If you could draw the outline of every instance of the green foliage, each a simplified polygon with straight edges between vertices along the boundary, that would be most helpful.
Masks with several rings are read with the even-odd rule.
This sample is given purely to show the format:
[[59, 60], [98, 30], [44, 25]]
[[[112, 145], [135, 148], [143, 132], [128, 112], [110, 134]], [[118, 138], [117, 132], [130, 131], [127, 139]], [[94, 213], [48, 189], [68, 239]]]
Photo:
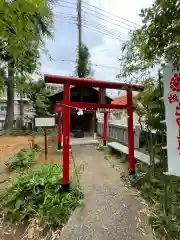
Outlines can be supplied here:
[[140, 191], [143, 197], [148, 201], [150, 209], [150, 222], [152, 226], [156, 232], [158, 239], [173, 240], [179, 239], [180, 231], [180, 213], [179, 209], [180, 189], [180, 180], [177, 176], [172, 178], [168, 185], [168, 196], [167, 194], [168, 210], [169, 214], [167, 216], [164, 212], [164, 206], [163, 204], [164, 200], [164, 196], [165, 186], [163, 178], [164, 178], [163, 174], [163, 170], [160, 165], [157, 165], [155, 171], [155, 177], [149, 182], [148, 171], [147, 166], [141, 165], [142, 166], [137, 166], [136, 177], [130, 180], [133, 187], [137, 187]]
[[79, 206], [82, 202], [83, 194], [81, 189], [75, 184], [71, 184], [69, 192], [63, 192], [61, 183], [62, 181], [62, 169], [60, 165], [54, 164], [47, 164], [38, 167], [37, 169], [30, 169], [18, 175], [13, 179], [11, 180], [10, 184], [7, 189], [6, 196], [3, 201], [2, 207], [3, 211], [8, 219], [15, 223], [21, 222], [26, 219], [30, 219], [34, 218], [38, 220], [43, 227], [47, 227], [56, 228], [62, 227], [77, 206]]
[[131, 77], [131, 81], [141, 81], [145, 79], [153, 66], [159, 63], [161, 64], [165, 62], [167, 63], [171, 62], [175, 67], [179, 67], [180, 61], [180, 23], [179, 19], [180, 5], [179, 0], [155, 0], [153, 5], [150, 8], [142, 9], [140, 15], [142, 19], [143, 25], [140, 29], [137, 29], [131, 33], [131, 39], [125, 43], [123, 47], [123, 54], [120, 60], [121, 68], [121, 73], [117, 76], [120, 77], [127, 78]]
[[137, 83], [145, 81], [148, 76], [149, 78], [149, 72], [153, 64], [153, 60], [152, 62], [151, 59], [145, 59], [142, 54], [141, 49], [140, 51], [141, 44], [144, 44], [146, 36], [144, 34], [141, 30], [142, 29], [138, 29], [131, 33], [131, 35], [130, 40], [125, 42], [125, 43], [122, 48], [122, 55], [120, 59], [119, 58], [120, 66], [120, 74], [116, 77], [120, 78], [127, 79], [128, 82], [133, 82]]
[[[120, 60], [121, 67], [121, 71], [118, 76], [144, 85], [145, 90], [137, 95], [134, 99], [135, 104], [134, 108], [139, 117], [139, 122], [144, 130], [145, 136], [144, 141], [147, 142], [150, 159], [150, 167], [144, 171], [138, 172], [136, 179], [132, 179], [133, 185], [137, 186], [145, 198], [151, 203], [152, 211], [152, 216], [151, 220], [153, 228], [159, 233], [161, 239], [179, 239], [180, 230], [179, 205], [180, 192], [179, 187], [179, 180], [176, 178], [174, 189], [175, 193], [170, 191], [167, 197], [163, 173], [167, 171], [166, 154], [162, 148], [162, 146], [166, 146], [166, 135], [165, 126], [159, 122], [165, 119], [165, 111], [163, 103], [159, 98], [163, 96], [163, 89], [160, 71], [159, 74], [159, 79], [151, 78], [151, 72], [153, 67], [163, 63], [172, 63], [175, 68], [178, 68], [180, 64], [180, 23], [179, 19], [180, 15], [180, 4], [179, 0], [154, 0], [154, 2], [150, 8], [142, 9], [140, 15], [142, 19], [143, 26], [131, 33], [130, 40], [125, 43], [122, 50], [123, 54]], [[160, 157], [160, 169], [155, 165], [154, 158], [158, 154]], [[166, 209], [167, 200], [171, 208], [170, 215], [167, 216]], [[170, 183], [170, 188], [173, 186]]]
[[78, 53], [78, 58], [76, 62], [76, 66], [75, 75], [76, 75], [81, 78], [86, 78], [91, 75], [92, 75], [92, 68], [91, 63], [89, 59], [90, 58], [90, 54], [88, 48], [85, 44], [82, 44], [80, 49]]
[[34, 110], [35, 108], [35, 113], [38, 115], [46, 114], [48, 110], [50, 102], [49, 101], [48, 96], [50, 93], [50, 91], [46, 89], [46, 86], [43, 80], [39, 79], [38, 81], [32, 81], [24, 83], [23, 82], [22, 88], [25, 94], [31, 101], [33, 105]]
[[179, 67], [180, 59], [179, 57], [180, 53], [180, 23], [179, 18], [180, 8], [180, 4], [179, 0], [156, 0], [150, 8], [142, 9], [140, 15], [142, 18], [143, 26], [141, 30], [143, 35], [145, 36], [145, 41], [141, 43], [139, 48], [142, 55], [144, 59], [148, 59], [152, 61], [158, 61], [163, 58], [165, 61], [170, 62], [174, 65]]
[[[44, 37], [48, 37], [51, 36], [52, 29], [53, 23], [53, 17], [52, 6], [53, 0], [46, 0], [48, 1], [40, 0], [10, 0], [12, 1], [0, 0], [0, 14], [1, 12], [0, 24], [1, 28], [0, 29], [0, 61], [2, 65], [8, 67], [8, 78], [6, 82], [8, 95], [7, 104], [7, 110], [8, 108], [5, 124], [6, 129], [13, 129], [14, 101], [14, 92], [15, 80], [14, 78], [19, 76], [19, 74], [25, 76], [29, 73], [32, 74], [37, 68], [39, 64], [40, 50], [44, 44]], [[0, 85], [3, 80], [0, 73]]]
[[0, 40], [0, 60], [3, 62], [13, 63], [15, 69], [19, 72], [25, 71], [26, 72], [31, 72], [35, 70], [37, 65], [37, 61], [39, 57], [39, 47], [43, 42], [42, 36], [50, 36], [51, 31], [52, 27], [53, 21], [51, 6], [51, 1], [46, 1], [46, 3], [42, 0], [24, 0], [22, 3], [22, 0], [14, 0], [10, 1], [2, 0], [0, 2], [0, 8], [1, 16], [0, 23], [1, 27], [0, 32], [1, 39]]
[[151, 215], [150, 221], [152, 225], [153, 228], [157, 231], [159, 236], [163, 236], [166, 237], [162, 239], [169, 240], [175, 240], [179, 238], [180, 231], [180, 227], [177, 222], [177, 219], [173, 218], [172, 216], [168, 216], [166, 215], [161, 211], [158, 212], [156, 209], [157, 213], [152, 216]]
[[37, 146], [31, 149], [23, 149], [19, 152], [10, 157], [6, 163], [6, 167], [7, 166], [9, 170], [21, 170], [31, 166], [32, 165], [36, 163], [36, 154], [38, 150], [38, 148]]
[[143, 91], [139, 93], [133, 98], [134, 104], [134, 109], [137, 114], [138, 115], [140, 120], [140, 124], [142, 124], [144, 129], [148, 130], [148, 128], [152, 130], [159, 130], [162, 126], [160, 123], [161, 120], [164, 119], [165, 115], [165, 111], [164, 106], [161, 106], [162, 99], [161, 101], [160, 98], [163, 94], [163, 89], [161, 80], [159, 83], [156, 79], [151, 78], [147, 78], [146, 81], [143, 86], [144, 86], [144, 91]]

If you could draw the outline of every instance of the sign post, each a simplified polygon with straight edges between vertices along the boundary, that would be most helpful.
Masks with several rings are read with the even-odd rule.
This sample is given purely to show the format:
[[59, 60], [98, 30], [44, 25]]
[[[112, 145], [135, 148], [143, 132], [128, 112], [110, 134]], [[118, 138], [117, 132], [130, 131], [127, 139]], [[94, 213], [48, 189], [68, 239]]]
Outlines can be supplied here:
[[45, 148], [45, 160], [47, 160], [47, 127], [54, 127], [55, 125], [55, 118], [52, 116], [44, 115], [46, 116], [41, 116], [35, 117], [35, 126], [38, 127], [43, 127], [44, 129], [44, 142], [45, 146], [44, 144]]

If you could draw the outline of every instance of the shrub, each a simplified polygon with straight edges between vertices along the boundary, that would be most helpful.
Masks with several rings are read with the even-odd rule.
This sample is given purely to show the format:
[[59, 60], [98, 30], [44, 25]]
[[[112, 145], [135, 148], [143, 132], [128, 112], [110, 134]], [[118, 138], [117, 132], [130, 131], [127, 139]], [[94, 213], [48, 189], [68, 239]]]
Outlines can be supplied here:
[[5, 215], [7, 219], [15, 223], [21, 222], [26, 219], [37, 219], [44, 228], [48, 227], [53, 229], [61, 227], [67, 220], [76, 207], [80, 205], [82, 200], [83, 194], [81, 188], [76, 184], [71, 184], [69, 192], [63, 192], [61, 183], [62, 181], [62, 169], [60, 165], [54, 164], [49, 164], [43, 165], [35, 169], [28, 169], [27, 171], [16, 176], [16, 178], [12, 179], [6, 193], [6, 197], [4, 198], [2, 206], [2, 210]]
[[35, 163], [36, 163], [37, 148], [32, 148], [34, 149], [23, 149], [19, 152], [10, 157], [6, 163], [5, 163], [9, 170], [17, 170], [24, 169], [30, 166]]
[[[168, 239], [166, 240], [175, 239], [179, 239], [180, 233], [180, 208], [179, 204], [180, 194], [180, 180], [178, 177], [172, 176], [169, 177], [167, 189], [167, 196], [165, 190], [165, 185], [163, 171], [161, 164], [156, 164], [155, 169], [154, 176], [150, 178], [148, 168], [145, 164], [137, 165], [136, 172], [136, 176], [133, 178], [127, 178], [131, 185], [137, 188], [148, 203], [149, 207], [148, 215], [152, 226], [155, 231], [155, 239]], [[167, 210], [165, 211], [165, 200], [167, 205]]]

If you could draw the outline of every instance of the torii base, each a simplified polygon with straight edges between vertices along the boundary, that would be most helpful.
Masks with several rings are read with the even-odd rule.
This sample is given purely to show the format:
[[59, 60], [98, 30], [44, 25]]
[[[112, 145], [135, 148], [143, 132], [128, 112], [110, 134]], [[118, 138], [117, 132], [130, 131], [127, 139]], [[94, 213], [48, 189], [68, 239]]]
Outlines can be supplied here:
[[63, 192], [61, 193], [65, 192], [63, 193], [68, 192], [69, 192], [70, 188], [70, 184], [69, 183], [67, 184], [62, 184], [62, 186], [60, 190], [60, 192]]
[[[61, 150], [57, 149], [57, 152], [63, 152], [63, 149], [59, 149]], [[71, 152], [72, 151], [70, 147], [69, 152]]]
[[133, 170], [130, 170], [129, 173], [130, 176], [135, 175], [137, 173]]

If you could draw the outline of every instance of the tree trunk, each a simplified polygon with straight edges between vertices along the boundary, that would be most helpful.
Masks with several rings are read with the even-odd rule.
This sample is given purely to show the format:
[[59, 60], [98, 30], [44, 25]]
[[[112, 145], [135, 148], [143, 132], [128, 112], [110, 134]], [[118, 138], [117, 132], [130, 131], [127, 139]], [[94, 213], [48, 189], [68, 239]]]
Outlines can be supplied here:
[[20, 93], [20, 127], [22, 130], [24, 123], [24, 118], [23, 120], [24, 116], [24, 105], [22, 95], [22, 93]]
[[13, 130], [14, 116], [14, 86], [13, 79], [14, 75], [13, 64], [12, 64], [8, 66], [8, 71], [7, 88], [7, 109], [5, 123], [5, 129], [11, 130], [12, 128]]

